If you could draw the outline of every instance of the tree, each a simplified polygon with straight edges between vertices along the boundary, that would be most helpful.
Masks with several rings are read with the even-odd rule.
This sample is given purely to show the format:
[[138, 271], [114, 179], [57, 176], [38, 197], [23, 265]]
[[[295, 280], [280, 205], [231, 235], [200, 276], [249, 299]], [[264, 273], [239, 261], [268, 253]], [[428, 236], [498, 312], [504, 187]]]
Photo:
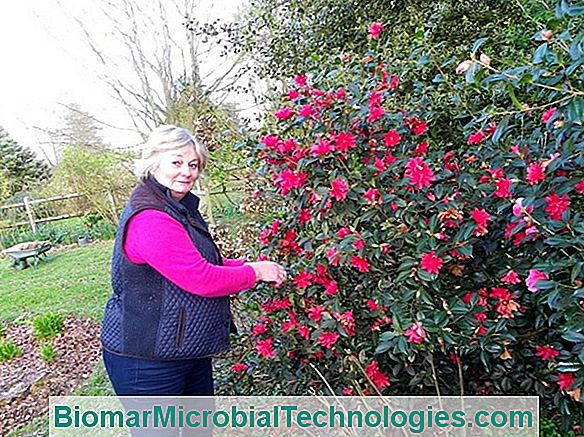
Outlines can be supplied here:
[[20, 145], [10, 138], [9, 134], [0, 126], [0, 173], [3, 173], [8, 182], [8, 191], [10, 195], [29, 189], [35, 185], [49, 178], [50, 174], [49, 168], [46, 163], [36, 158], [36, 155], [29, 149]]

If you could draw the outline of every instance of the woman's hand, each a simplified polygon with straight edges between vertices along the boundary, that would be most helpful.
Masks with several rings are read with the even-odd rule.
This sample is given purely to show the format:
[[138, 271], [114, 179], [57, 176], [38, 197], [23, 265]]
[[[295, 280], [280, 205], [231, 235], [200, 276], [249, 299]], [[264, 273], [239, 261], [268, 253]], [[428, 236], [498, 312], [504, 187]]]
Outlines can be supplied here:
[[249, 262], [244, 264], [251, 266], [254, 270], [258, 281], [270, 282], [274, 282], [278, 286], [282, 285], [286, 281], [287, 275], [285, 269], [280, 265], [274, 262], [268, 261], [260, 261], [256, 262]]

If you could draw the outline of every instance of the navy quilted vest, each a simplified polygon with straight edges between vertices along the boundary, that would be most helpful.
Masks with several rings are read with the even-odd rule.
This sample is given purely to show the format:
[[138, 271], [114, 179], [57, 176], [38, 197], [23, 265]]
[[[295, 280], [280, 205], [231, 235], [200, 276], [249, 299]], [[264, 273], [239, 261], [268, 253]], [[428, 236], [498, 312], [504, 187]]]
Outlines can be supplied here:
[[186, 291], [164, 277], [147, 264], [136, 264], [129, 261], [124, 254], [122, 248], [128, 221], [133, 216], [144, 209], [155, 209], [165, 212], [183, 225], [202, 256], [211, 264], [222, 265], [222, 259], [205, 223], [198, 210], [199, 199], [190, 192], [179, 202], [171, 198], [170, 191], [150, 177], [135, 188], [120, 219], [112, 260], [112, 284], [113, 292], [106, 305], [101, 340], [104, 348], [118, 354], [148, 359], [167, 360], [195, 358], [210, 356], [229, 349], [229, 338], [231, 315], [228, 297], [214, 298], [201, 297]]

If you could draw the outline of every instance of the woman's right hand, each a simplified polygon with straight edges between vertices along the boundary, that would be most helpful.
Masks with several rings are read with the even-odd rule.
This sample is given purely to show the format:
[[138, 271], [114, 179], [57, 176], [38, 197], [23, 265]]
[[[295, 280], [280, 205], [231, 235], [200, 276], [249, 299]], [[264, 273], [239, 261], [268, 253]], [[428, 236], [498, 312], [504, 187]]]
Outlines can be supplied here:
[[274, 262], [268, 261], [259, 261], [257, 262], [251, 262], [245, 263], [253, 268], [256, 275], [257, 281], [274, 282], [278, 286], [282, 285], [286, 280], [287, 276], [286, 271], [283, 266]]

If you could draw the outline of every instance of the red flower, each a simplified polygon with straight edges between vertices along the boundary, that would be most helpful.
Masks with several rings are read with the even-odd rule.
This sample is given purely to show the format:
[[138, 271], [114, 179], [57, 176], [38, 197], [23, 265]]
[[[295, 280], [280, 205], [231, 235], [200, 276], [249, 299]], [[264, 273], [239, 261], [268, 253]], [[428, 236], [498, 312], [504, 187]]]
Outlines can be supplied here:
[[557, 109], [558, 108], [553, 107], [546, 111], [545, 111], [541, 118], [542, 123], [547, 123], [553, 116], [556, 113]]
[[484, 138], [484, 134], [482, 131], [478, 131], [475, 133], [471, 134], [468, 138], [468, 144], [477, 144], [481, 143]]
[[300, 75], [300, 74], [295, 76], [294, 81], [297, 86], [302, 87], [306, 86], [307, 82], [307, 76], [305, 75]]
[[312, 156], [320, 156], [325, 155], [333, 151], [334, 150], [329, 140], [320, 139], [318, 143], [318, 144], [315, 145], [311, 147], [311, 152]]
[[435, 180], [434, 174], [429, 166], [425, 162], [422, 157], [415, 157], [409, 159], [406, 165], [405, 177], [410, 179], [410, 184], [415, 186], [417, 189], [421, 189], [425, 187], [430, 187], [432, 182]]
[[550, 216], [552, 220], [562, 220], [563, 213], [567, 211], [570, 204], [571, 203], [568, 199], [568, 195], [559, 196], [553, 192], [551, 195], [545, 198], [545, 200], [547, 203], [545, 210]]
[[265, 340], [258, 340], [256, 345], [256, 349], [259, 355], [266, 358], [271, 358], [275, 357], [275, 351], [273, 350], [272, 343], [272, 338], [269, 338]]
[[392, 75], [389, 87], [391, 88], [389, 89], [397, 89], [397, 88], [399, 84], [399, 76], [397, 75]]
[[247, 371], [248, 367], [245, 363], [239, 362], [237, 363], [235, 363], [231, 368], [232, 371], [236, 373]]
[[438, 274], [443, 265], [443, 259], [437, 256], [436, 255], [434, 249], [428, 253], [422, 254], [421, 264], [421, 268], [429, 273], [434, 274]]
[[308, 312], [308, 318], [316, 322], [320, 321], [322, 317], [322, 315], [326, 310], [326, 308], [322, 305], [318, 305], [316, 306], [311, 308]]
[[526, 176], [527, 181], [531, 185], [535, 185], [545, 179], [545, 173], [543, 167], [539, 164], [534, 162], [528, 165]]
[[382, 389], [382, 388], [390, 385], [387, 375], [386, 375], [379, 369], [377, 361], [373, 359], [372, 363], [367, 366], [365, 370], [367, 375], [375, 385], [377, 389]]
[[375, 22], [370, 25], [369, 30], [369, 37], [372, 39], [377, 39], [381, 36], [380, 35], [384, 28], [384, 23]]
[[301, 187], [306, 182], [307, 176], [306, 174], [302, 172], [296, 173], [290, 170], [284, 170], [279, 174], [275, 176], [275, 184], [280, 188], [282, 196], [286, 196], [292, 189]]
[[367, 304], [368, 308], [372, 311], [377, 311], [375, 310], [379, 309], [379, 305], [377, 301], [378, 300], [369, 299], [367, 302]]
[[580, 194], [584, 194], [584, 179], [582, 180], [580, 180], [575, 186], [575, 190]]
[[286, 120], [290, 118], [294, 115], [294, 111], [290, 108], [286, 107], [282, 107], [275, 112], [275, 117], [280, 120]]
[[478, 323], [481, 323], [485, 321], [487, 317], [487, 314], [483, 312], [478, 312], [480, 313], [475, 313], [473, 316]]
[[347, 387], [344, 387], [342, 390], [342, 394], [346, 396], [353, 396], [354, 394], [352, 389]]
[[382, 201], [379, 190], [375, 188], [369, 188], [364, 194], [364, 196], [368, 203], [373, 205], [376, 204], [380, 205]]
[[525, 281], [527, 286], [528, 290], [534, 293], [538, 291], [537, 285], [538, 281], [543, 280], [550, 280], [547, 274], [536, 269], [530, 269], [528, 276]]
[[252, 330], [252, 333], [257, 336], [262, 334], [266, 332], [267, 329], [265, 324], [263, 323], [259, 323], [255, 324]]
[[351, 265], [361, 272], [368, 272], [370, 268], [370, 265], [365, 259], [358, 256], [352, 256], [351, 259]]
[[416, 118], [408, 118], [407, 120], [406, 118], [406, 123], [411, 130], [413, 135], [421, 135], [425, 133], [427, 129], [427, 123], [428, 122], [419, 120]]
[[426, 153], [428, 149], [429, 143], [427, 142], [423, 142], [419, 143], [414, 151], [414, 153], [418, 155], [422, 155]]
[[312, 106], [311, 104], [307, 104], [302, 106], [299, 112], [299, 115], [307, 118], [311, 116], [313, 111]]
[[421, 323], [419, 322], [415, 322], [403, 333], [407, 338], [408, 342], [416, 344], [419, 344], [423, 342], [427, 335]]
[[342, 152], [346, 152], [350, 149], [355, 147], [356, 144], [354, 135], [351, 133], [344, 132], [340, 132], [333, 138], [336, 145], [337, 150]]
[[339, 334], [331, 332], [323, 332], [320, 336], [318, 340], [318, 344], [328, 349], [331, 349], [332, 347], [337, 341], [339, 337]]
[[294, 279], [294, 284], [300, 289], [304, 289], [311, 285], [313, 280], [313, 275], [305, 270], [302, 270]]
[[348, 310], [341, 314], [335, 313], [334, 316], [339, 322], [349, 336], [355, 335], [356, 332], [355, 329], [356, 328], [354, 319], [353, 312]]
[[300, 97], [302, 95], [295, 89], [290, 89], [288, 92], [288, 100], [292, 101]]
[[554, 347], [550, 346], [543, 346], [537, 345], [535, 346], [536, 352], [536, 356], [537, 356], [544, 361], [547, 361], [555, 359], [559, 354], [559, 350], [558, 352]]
[[306, 224], [311, 218], [311, 211], [304, 208], [299, 211], [298, 218], [299, 223], [302, 225]]
[[331, 189], [330, 194], [338, 201], [342, 201], [346, 198], [348, 191], [348, 185], [347, 181], [341, 178], [337, 178], [331, 182]]
[[490, 219], [490, 215], [483, 209], [479, 210], [476, 207], [471, 213], [472, 218], [474, 219], [477, 224], [477, 228], [475, 229], [474, 236], [480, 236], [484, 235], [488, 233], [487, 223]]
[[328, 297], [329, 296], [335, 295], [338, 291], [338, 283], [331, 279], [327, 279], [329, 280], [324, 281], [323, 285], [325, 286], [325, 293]]
[[496, 181], [495, 182], [496, 191], [493, 193], [495, 197], [501, 198], [505, 198], [513, 196], [512, 195], [510, 189], [512, 181], [509, 179], [504, 178]]
[[576, 379], [574, 375], [571, 373], [563, 373], [559, 372], [558, 375], [558, 381], [557, 383], [560, 389], [565, 391], [569, 391], [571, 387], [574, 383]]
[[300, 336], [306, 340], [308, 340], [310, 336], [310, 329], [305, 325], [303, 325], [298, 328], [298, 332]]
[[326, 256], [329, 261], [331, 265], [336, 266], [338, 265], [340, 261], [340, 256], [339, 258], [337, 248], [333, 246], [327, 251]]
[[337, 232], [337, 236], [342, 239], [349, 235], [353, 234], [352, 233], [351, 229], [347, 227], [344, 227], [340, 229]]
[[500, 279], [502, 283], [512, 284], [516, 284], [521, 282], [518, 274], [514, 271], [510, 270], [507, 274]]
[[375, 107], [370, 107], [370, 113], [368, 117], [367, 116], [367, 120], [370, 124], [382, 118], [385, 113], [384, 109], [380, 106], [373, 106]]
[[400, 142], [401, 141], [401, 137], [397, 131], [395, 130], [389, 130], [384, 136], [384, 142], [387, 147], [393, 147], [397, 146]]

